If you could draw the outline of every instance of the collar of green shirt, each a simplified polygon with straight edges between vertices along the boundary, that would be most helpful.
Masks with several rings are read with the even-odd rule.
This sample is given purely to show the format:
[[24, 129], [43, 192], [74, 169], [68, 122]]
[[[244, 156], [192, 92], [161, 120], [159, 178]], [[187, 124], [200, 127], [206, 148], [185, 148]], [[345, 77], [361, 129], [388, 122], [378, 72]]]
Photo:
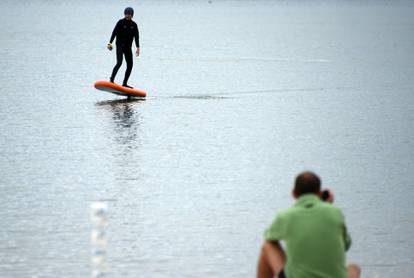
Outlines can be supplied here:
[[317, 203], [322, 202], [318, 195], [310, 193], [311, 194], [306, 194], [299, 197], [296, 202], [295, 205], [295, 206], [300, 207], [306, 207]]

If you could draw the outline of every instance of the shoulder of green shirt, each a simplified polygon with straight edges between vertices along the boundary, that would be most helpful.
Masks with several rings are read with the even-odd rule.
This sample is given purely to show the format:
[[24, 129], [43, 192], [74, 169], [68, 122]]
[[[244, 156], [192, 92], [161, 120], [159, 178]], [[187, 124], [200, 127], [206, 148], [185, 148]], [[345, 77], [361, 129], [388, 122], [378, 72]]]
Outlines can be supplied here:
[[291, 212], [293, 207], [290, 208], [281, 210], [277, 213], [269, 227], [265, 230], [264, 235], [264, 239], [270, 241], [276, 241], [281, 240], [283, 239], [285, 235], [285, 231], [284, 226], [285, 220]]

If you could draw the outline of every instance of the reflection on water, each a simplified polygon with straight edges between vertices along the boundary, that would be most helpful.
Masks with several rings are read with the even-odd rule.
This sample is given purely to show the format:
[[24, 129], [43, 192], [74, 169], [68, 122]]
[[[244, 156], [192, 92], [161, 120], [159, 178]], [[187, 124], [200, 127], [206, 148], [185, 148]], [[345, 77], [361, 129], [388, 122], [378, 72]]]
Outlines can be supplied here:
[[105, 137], [109, 140], [105, 147], [102, 151], [108, 155], [108, 164], [109, 170], [114, 179], [109, 182], [113, 192], [112, 198], [121, 199], [120, 195], [124, 194], [119, 189], [127, 185], [124, 181], [132, 181], [131, 186], [135, 186], [140, 183], [136, 182], [142, 177], [141, 165], [142, 156], [141, 152], [142, 144], [142, 116], [140, 110], [145, 101], [141, 99], [122, 99], [120, 100], [103, 101], [95, 104], [98, 110], [102, 112], [103, 117], [99, 117], [103, 122]]
[[129, 149], [137, 148], [139, 145], [139, 132], [140, 126], [142, 119], [140, 114], [138, 111], [138, 106], [146, 100], [140, 99], [123, 99], [119, 100], [104, 101], [96, 103], [96, 106], [110, 113], [114, 124], [113, 128], [114, 132], [114, 139], [117, 144], [126, 148]]

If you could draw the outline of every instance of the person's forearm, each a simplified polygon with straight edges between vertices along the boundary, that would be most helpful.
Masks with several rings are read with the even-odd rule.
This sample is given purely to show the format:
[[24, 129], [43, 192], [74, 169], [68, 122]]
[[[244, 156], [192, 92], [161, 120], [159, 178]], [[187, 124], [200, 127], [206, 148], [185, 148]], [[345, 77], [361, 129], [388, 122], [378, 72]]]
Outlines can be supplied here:
[[116, 35], [115, 29], [112, 33], [112, 34], [109, 41], [111, 44], [114, 40]]
[[136, 30], [134, 38], [135, 36], [135, 43], [137, 48], [140, 48], [139, 37], [139, 31], [137, 28]]

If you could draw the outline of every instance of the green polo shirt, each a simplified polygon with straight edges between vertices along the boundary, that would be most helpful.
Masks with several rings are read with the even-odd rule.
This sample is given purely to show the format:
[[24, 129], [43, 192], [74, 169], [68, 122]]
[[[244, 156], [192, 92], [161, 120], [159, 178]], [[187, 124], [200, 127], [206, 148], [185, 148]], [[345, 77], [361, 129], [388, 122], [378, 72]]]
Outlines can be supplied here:
[[314, 194], [307, 194], [298, 198], [294, 206], [279, 213], [270, 226], [264, 233], [265, 240], [270, 241], [284, 241], [286, 248], [286, 259], [285, 271], [287, 278], [347, 278], [347, 273], [345, 262], [345, 253], [349, 248], [351, 244], [351, 238], [347, 232], [343, 215], [340, 209], [335, 207], [331, 204], [320, 200], [318, 196]]

